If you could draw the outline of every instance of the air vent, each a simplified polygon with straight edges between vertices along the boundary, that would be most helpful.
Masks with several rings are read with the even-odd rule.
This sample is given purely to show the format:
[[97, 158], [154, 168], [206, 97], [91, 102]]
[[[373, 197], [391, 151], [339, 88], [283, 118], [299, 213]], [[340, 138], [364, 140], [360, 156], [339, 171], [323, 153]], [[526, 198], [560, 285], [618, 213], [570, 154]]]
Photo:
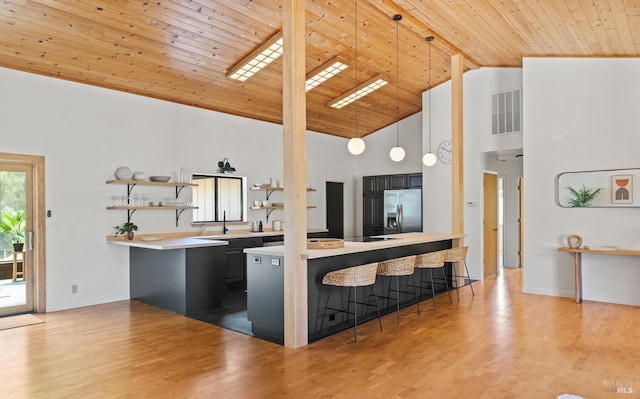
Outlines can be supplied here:
[[516, 133], [521, 133], [522, 119], [522, 98], [521, 94], [522, 88], [515, 89], [491, 94], [491, 134], [496, 135]]

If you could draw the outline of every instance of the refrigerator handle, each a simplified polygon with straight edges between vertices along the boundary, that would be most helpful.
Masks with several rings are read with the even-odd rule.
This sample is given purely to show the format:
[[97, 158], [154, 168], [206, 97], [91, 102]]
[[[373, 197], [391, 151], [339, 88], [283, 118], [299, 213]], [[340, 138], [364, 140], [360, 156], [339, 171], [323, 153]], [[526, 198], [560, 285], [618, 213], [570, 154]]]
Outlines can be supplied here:
[[397, 209], [397, 231], [398, 233], [402, 233], [403, 231], [403, 211], [402, 204], [398, 204]]

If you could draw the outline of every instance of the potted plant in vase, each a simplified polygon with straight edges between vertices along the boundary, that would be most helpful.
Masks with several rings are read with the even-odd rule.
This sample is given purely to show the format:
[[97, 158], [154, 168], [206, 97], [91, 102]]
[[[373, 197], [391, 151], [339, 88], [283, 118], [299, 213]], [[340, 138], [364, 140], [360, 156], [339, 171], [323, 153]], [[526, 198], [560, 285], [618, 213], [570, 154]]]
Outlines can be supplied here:
[[126, 236], [128, 240], [132, 240], [134, 237], [134, 231], [138, 231], [138, 226], [131, 222], [127, 222], [119, 226], [115, 226], [116, 230], [115, 236], [122, 235], [126, 234]]
[[567, 200], [568, 205], [571, 207], [587, 207], [591, 206], [591, 203], [595, 198], [601, 191], [601, 188], [592, 189], [590, 188], [586, 188], [584, 184], [580, 189], [575, 189], [572, 187], [567, 187], [572, 197]]
[[13, 247], [15, 252], [19, 252], [23, 251], [24, 246], [25, 230], [25, 211], [18, 211], [13, 214], [9, 214], [7, 213], [2, 215], [2, 223], [0, 223], [0, 228], [3, 232], [12, 236]]

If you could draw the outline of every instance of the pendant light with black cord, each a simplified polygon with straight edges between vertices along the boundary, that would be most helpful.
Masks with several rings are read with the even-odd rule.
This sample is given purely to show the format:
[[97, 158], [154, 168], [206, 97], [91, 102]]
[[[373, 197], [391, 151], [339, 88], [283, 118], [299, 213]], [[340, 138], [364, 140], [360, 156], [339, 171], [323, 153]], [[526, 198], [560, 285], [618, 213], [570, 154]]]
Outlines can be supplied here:
[[[365, 143], [363, 139], [358, 136], [358, 95], [356, 91], [355, 108], [355, 137], [350, 139], [348, 143], [348, 151], [354, 155], [358, 155], [364, 152], [365, 148]], [[357, 27], [358, 23], [357, 14], [357, 4], [358, 0], [354, 0], [354, 17], [355, 25], [354, 23], [355, 39], [355, 72], [356, 88], [358, 84], [358, 31]]]
[[434, 36], [429, 36], [424, 39], [429, 43], [429, 55], [428, 64], [429, 68], [428, 77], [428, 90], [429, 112], [428, 116], [429, 120], [428, 134], [429, 136], [429, 152], [423, 156], [423, 162], [425, 166], [434, 166], [437, 160], [436, 155], [432, 153], [431, 148], [431, 123], [432, 119], [431, 106], [431, 52], [431, 43], [434, 39]]
[[399, 21], [402, 20], [402, 16], [399, 14], [395, 14], [392, 18], [396, 23], [396, 119], [396, 146], [391, 149], [389, 154], [391, 159], [396, 162], [399, 162], [403, 160], [405, 156], [405, 151], [399, 144], [399, 126], [400, 122], [399, 117]]

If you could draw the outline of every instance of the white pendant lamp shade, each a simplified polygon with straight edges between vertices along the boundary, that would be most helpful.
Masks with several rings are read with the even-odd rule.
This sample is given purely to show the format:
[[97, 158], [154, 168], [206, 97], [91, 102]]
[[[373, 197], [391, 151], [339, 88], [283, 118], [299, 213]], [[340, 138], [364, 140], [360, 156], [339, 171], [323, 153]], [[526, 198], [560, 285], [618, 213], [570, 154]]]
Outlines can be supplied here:
[[432, 153], [428, 153], [423, 156], [423, 162], [425, 166], [432, 166], [436, 164], [437, 160], [436, 155]]
[[399, 162], [403, 160], [405, 156], [405, 151], [402, 147], [396, 146], [391, 149], [389, 154], [391, 159], [396, 162]]
[[355, 155], [359, 155], [363, 153], [365, 149], [365, 143], [363, 139], [358, 137], [357, 137], [350, 139], [348, 143], [348, 149], [351, 154]]

